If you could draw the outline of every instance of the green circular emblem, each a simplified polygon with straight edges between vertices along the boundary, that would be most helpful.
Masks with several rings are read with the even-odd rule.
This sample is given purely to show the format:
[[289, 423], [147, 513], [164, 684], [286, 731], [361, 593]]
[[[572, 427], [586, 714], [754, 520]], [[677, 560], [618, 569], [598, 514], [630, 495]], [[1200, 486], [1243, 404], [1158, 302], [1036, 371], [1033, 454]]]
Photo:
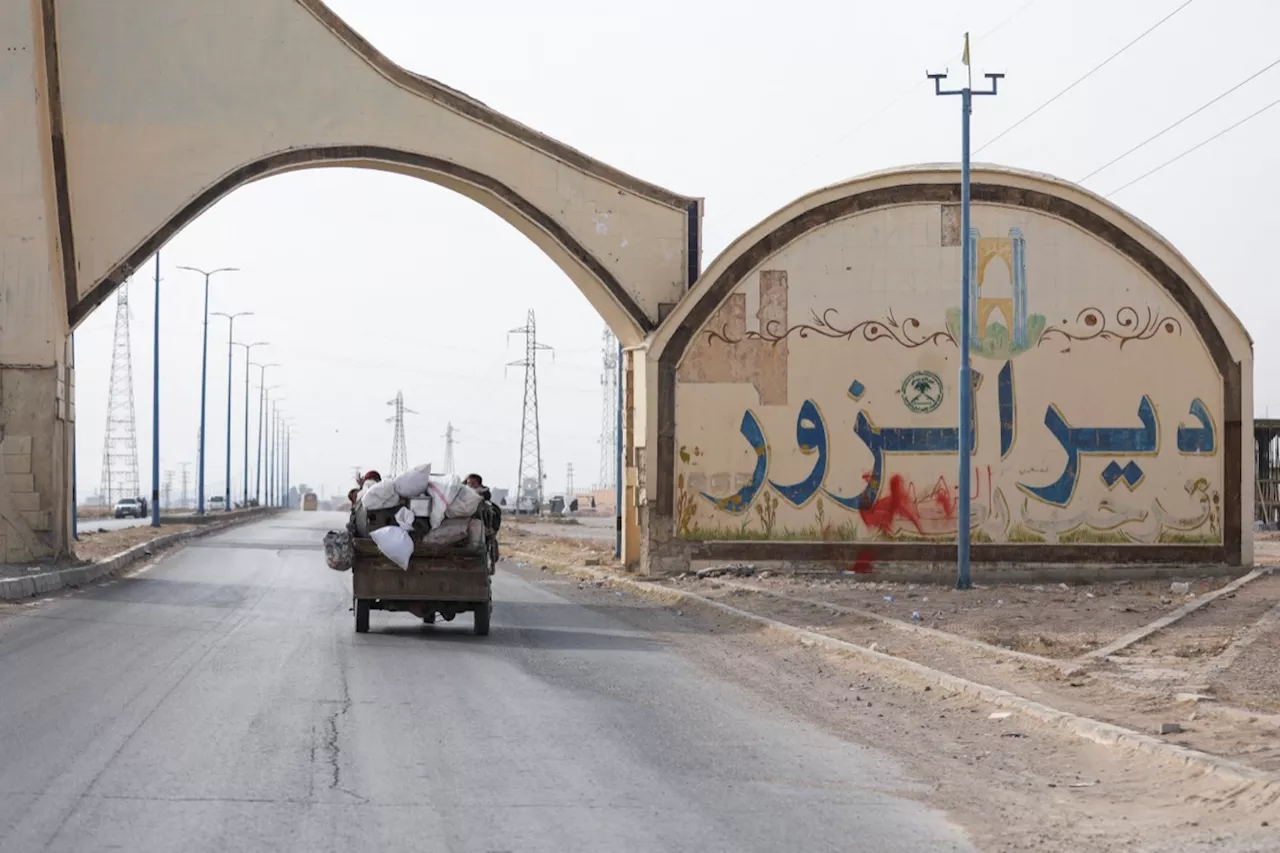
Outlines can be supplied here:
[[908, 409], [915, 413], [922, 414], [933, 412], [939, 408], [943, 400], [943, 386], [939, 375], [929, 371], [916, 371], [907, 376], [901, 386], [900, 392], [904, 403]]

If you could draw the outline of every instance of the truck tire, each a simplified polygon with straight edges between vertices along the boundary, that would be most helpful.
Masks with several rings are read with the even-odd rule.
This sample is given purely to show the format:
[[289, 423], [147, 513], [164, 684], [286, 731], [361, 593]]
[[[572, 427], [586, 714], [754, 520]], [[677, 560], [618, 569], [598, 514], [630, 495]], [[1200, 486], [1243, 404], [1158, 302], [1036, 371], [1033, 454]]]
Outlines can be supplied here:
[[355, 631], [358, 633], [368, 633], [370, 624], [370, 613], [371, 609], [369, 600], [365, 599], [357, 599], [355, 611]]
[[474, 633], [479, 636], [487, 636], [490, 631], [491, 602], [483, 602], [476, 605], [474, 612]]

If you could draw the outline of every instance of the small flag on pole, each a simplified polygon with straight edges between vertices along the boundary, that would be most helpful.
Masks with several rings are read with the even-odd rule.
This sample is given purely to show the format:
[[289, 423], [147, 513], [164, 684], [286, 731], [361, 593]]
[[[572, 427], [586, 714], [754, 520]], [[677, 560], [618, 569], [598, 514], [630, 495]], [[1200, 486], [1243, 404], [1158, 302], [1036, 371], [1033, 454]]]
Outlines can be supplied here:
[[962, 56], [962, 63], [966, 66], [970, 66], [970, 46], [969, 33], [967, 31], [964, 37], [964, 46]]

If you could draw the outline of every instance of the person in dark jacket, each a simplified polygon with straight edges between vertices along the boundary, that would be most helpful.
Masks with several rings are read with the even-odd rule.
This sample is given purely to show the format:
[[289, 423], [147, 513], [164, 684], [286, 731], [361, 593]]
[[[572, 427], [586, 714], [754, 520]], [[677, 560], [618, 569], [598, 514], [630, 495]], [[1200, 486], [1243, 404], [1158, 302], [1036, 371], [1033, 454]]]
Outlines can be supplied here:
[[501, 524], [501, 509], [493, 503], [491, 491], [485, 486], [480, 475], [471, 472], [465, 479], [465, 484], [477, 492], [483, 500], [482, 509], [482, 515], [488, 527], [496, 533], [499, 529]]

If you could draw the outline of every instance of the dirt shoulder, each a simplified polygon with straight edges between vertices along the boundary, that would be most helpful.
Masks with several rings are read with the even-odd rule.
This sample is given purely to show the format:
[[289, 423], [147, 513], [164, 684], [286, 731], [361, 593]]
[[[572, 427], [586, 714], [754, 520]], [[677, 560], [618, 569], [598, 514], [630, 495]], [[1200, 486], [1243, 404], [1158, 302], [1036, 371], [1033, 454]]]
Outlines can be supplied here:
[[[857, 660], [795, 645], [731, 617], [659, 605], [527, 564], [511, 569], [521, 576], [656, 635], [713, 676], [739, 683], [785, 713], [819, 724], [851, 742], [891, 753], [924, 788], [923, 799], [946, 810], [969, 831], [977, 847], [989, 853], [1035, 850], [1080, 853], [1196, 853], [1209, 850], [1249, 853], [1280, 849], [1280, 810], [1266, 798], [1188, 770], [1081, 740], [1048, 726], [1014, 717], [991, 720], [992, 707], [963, 695], [906, 686]], [[539, 541], [525, 544], [531, 555], [553, 562]]]
[[91, 527], [78, 531], [79, 540], [74, 543], [74, 552], [77, 558], [87, 561], [97, 561], [108, 558], [137, 545], [154, 540], [159, 537], [183, 532], [194, 529], [195, 525], [167, 524], [160, 528], [141, 526], [99, 532]]

